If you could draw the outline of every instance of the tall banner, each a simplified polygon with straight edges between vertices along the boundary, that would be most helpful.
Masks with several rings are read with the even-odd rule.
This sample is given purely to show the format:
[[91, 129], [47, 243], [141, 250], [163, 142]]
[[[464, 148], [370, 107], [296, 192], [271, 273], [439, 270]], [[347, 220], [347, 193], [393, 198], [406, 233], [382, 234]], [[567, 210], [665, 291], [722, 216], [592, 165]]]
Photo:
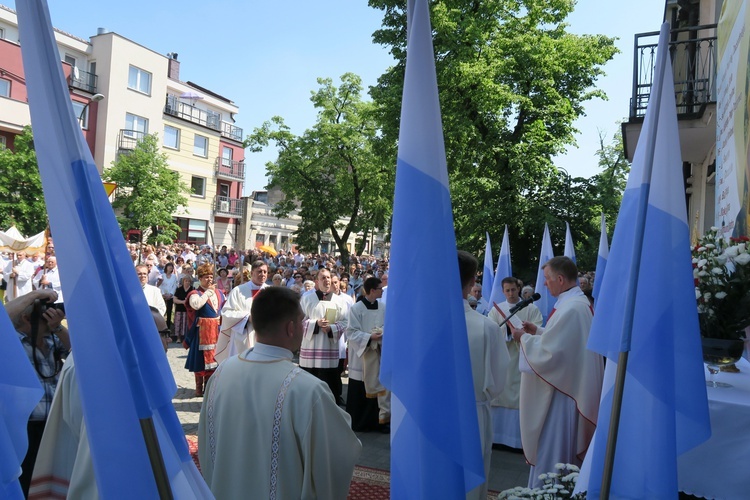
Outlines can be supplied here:
[[748, 235], [750, 216], [750, 166], [750, 78], [748, 61], [750, 57], [748, 32], [745, 28], [750, 25], [750, 11], [747, 7], [748, 0], [724, 0], [718, 27], [717, 110], [715, 225], [721, 229], [725, 237]]

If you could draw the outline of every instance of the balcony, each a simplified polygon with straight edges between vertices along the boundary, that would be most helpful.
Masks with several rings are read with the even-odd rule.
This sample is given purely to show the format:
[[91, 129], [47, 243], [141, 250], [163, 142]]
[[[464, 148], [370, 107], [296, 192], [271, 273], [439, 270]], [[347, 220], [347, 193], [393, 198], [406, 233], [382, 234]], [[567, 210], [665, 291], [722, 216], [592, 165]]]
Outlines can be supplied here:
[[[712, 119], [715, 114], [716, 96], [717, 37], [715, 24], [671, 30], [669, 48], [674, 78], [674, 92], [681, 137], [683, 161], [696, 162], [702, 161], [715, 140], [715, 125]], [[629, 109], [629, 120], [622, 125], [624, 143], [627, 157], [632, 160], [650, 97], [655, 73], [656, 55], [659, 31], [635, 34], [632, 91]]]
[[128, 152], [134, 150], [138, 142], [143, 140], [146, 134], [145, 132], [137, 131], [135, 130], [121, 129], [118, 135], [117, 143], [118, 147], [118, 153]]
[[81, 70], [77, 67], [73, 67], [68, 78], [68, 83], [70, 87], [76, 88], [90, 93], [95, 94], [97, 90], [97, 75], [92, 73]]
[[[675, 94], [678, 115], [698, 115], [707, 104], [716, 102], [716, 55], [717, 49], [716, 24], [672, 30], [669, 48], [672, 62], [675, 84]], [[651, 91], [659, 32], [635, 34], [634, 68], [633, 91], [629, 115], [631, 119], [645, 115]], [[712, 35], [699, 36], [699, 33]]]
[[181, 101], [179, 97], [175, 95], [168, 94], [164, 111], [166, 114], [192, 122], [214, 130], [221, 133], [221, 125], [220, 114], [210, 111], [201, 109], [191, 104]]
[[221, 121], [221, 136], [232, 139], [239, 142], [243, 142], [243, 129], [227, 122]]
[[245, 176], [245, 168], [244, 161], [235, 161], [219, 157], [217, 157], [215, 163], [216, 174], [217, 178], [234, 181], [244, 182]]
[[243, 199], [231, 198], [223, 196], [216, 196], [214, 206], [215, 216], [222, 217], [228, 217], [241, 218], [243, 215]]

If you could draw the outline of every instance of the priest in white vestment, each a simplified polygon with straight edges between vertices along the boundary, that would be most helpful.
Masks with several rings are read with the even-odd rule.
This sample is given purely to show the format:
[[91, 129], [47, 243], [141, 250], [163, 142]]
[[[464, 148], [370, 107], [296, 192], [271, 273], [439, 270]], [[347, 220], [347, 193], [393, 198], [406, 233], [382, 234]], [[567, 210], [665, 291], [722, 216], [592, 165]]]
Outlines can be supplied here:
[[[502, 393], [496, 398], [492, 400], [491, 407], [493, 423], [493, 442], [517, 449], [522, 448], [521, 441], [519, 403], [521, 376], [519, 369], [519, 342], [514, 340], [511, 334], [510, 326], [503, 325], [501, 329], [510, 356], [505, 387]], [[506, 300], [500, 303], [494, 303], [488, 317], [499, 325], [509, 318], [509, 323], [516, 328], [521, 328], [524, 321], [531, 322], [538, 326], [542, 325], [543, 319], [540, 311], [534, 304], [530, 304], [511, 316], [510, 309], [521, 301], [519, 293], [518, 279], [511, 277], [507, 277], [502, 280], [503, 293]]]
[[532, 465], [529, 480], [529, 487], [539, 487], [543, 483], [537, 478], [542, 473], [553, 472], [556, 463], [567, 463], [581, 465], [596, 427], [604, 367], [602, 357], [586, 348], [593, 316], [593, 310], [587, 298], [576, 284], [578, 271], [574, 262], [566, 257], [553, 257], [544, 266], [545, 285], [557, 300], [544, 329], [526, 321], [522, 330], [512, 328], [513, 339], [520, 340], [521, 352], [519, 363], [521, 371], [520, 414], [523, 450], [527, 461]]
[[255, 346], [221, 364], [209, 382], [201, 412], [198, 431], [199, 457], [204, 478], [217, 499], [249, 498], [254, 499], [293, 498], [346, 499], [355, 464], [361, 452], [361, 444], [351, 429], [349, 416], [337, 406], [334, 398], [325, 383], [296, 366], [292, 361], [293, 352], [300, 348], [304, 332], [304, 315], [295, 292], [283, 287], [270, 287], [260, 292], [253, 301], [251, 315], [256, 338]]
[[319, 270], [315, 281], [316, 289], [302, 296], [300, 303], [305, 315], [305, 329], [299, 356], [299, 366], [327, 383], [339, 404], [343, 404], [342, 393], [342, 383], [338, 369], [339, 363], [339, 339], [344, 333], [346, 328], [349, 308], [346, 302], [332, 291], [332, 279], [330, 271], [324, 268]]
[[458, 251], [459, 272], [461, 280], [470, 356], [481, 443], [486, 481], [467, 494], [466, 499], [486, 499], [487, 495], [493, 438], [490, 402], [502, 392], [506, 382], [506, 376], [509, 359], [508, 351], [498, 325], [470, 307], [467, 299], [475, 283], [478, 262], [474, 256], [464, 251]]
[[250, 314], [253, 298], [260, 290], [270, 286], [266, 283], [268, 272], [268, 266], [261, 260], [255, 260], [251, 266], [251, 280], [236, 287], [230, 292], [226, 302], [221, 311], [222, 322], [215, 352], [215, 359], [220, 364], [229, 357], [240, 353], [254, 345], [255, 341]]
[[32, 291], [32, 280], [35, 270], [34, 264], [26, 259], [26, 252], [22, 251], [15, 254], [15, 259], [11, 259], [6, 265], [3, 274], [7, 284], [4, 301], [7, 302], [24, 295]]

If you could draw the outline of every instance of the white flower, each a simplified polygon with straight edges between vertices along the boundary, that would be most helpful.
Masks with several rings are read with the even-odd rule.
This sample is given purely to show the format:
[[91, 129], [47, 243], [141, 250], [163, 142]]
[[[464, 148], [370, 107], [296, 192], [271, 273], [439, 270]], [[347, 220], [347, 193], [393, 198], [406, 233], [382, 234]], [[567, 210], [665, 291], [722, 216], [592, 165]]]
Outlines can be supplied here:
[[557, 463], [556, 465], [555, 463], [555, 469], [559, 470], [563, 470], [566, 469], [566, 464], [561, 463]]
[[700, 253], [705, 252], [706, 248], [705, 246], [700, 246], [702, 247], [699, 247], [696, 251]]
[[692, 261], [693, 264], [697, 264], [698, 263], [698, 259], [697, 258], [693, 258]]
[[740, 253], [745, 252], [746, 250], [746, 243], [744, 242], [742, 242], [737, 245], [738, 251]]
[[538, 479], [542, 481], [546, 480], [548, 476], [547, 475], [546, 473], [543, 473], [538, 476]]
[[723, 291], [720, 291], [715, 294], [715, 298], [718, 299], [722, 299], [726, 297], [727, 295], [727, 293]]
[[724, 254], [728, 257], [733, 258], [737, 256], [739, 252], [739, 250], [738, 246], [730, 246], [725, 250]]
[[721, 265], [725, 265], [727, 263], [728, 257], [725, 255], [723, 254], [716, 257], [717, 262]]
[[716, 275], [720, 275], [723, 274], [723, 270], [722, 269], [718, 267], [715, 267], [711, 269], [711, 273]]
[[707, 263], [708, 262], [707, 259], [702, 259], [698, 261], [697, 266], [700, 268], [704, 267]]
[[708, 276], [709, 273], [706, 271], [702, 270], [698, 272], [698, 277], [704, 277]]
[[705, 248], [709, 249], [713, 249], [717, 247], [713, 244], [710, 243], [705, 245]]
[[715, 226], [711, 226], [710, 229], [710, 231], [715, 232], [719, 231], [719, 228]]
[[750, 261], [750, 253], [740, 253], [734, 260], [735, 263], [743, 266], [749, 263]]
[[706, 300], [710, 300], [712, 295], [711, 294], [710, 292], [706, 292], [703, 294], [703, 298]]

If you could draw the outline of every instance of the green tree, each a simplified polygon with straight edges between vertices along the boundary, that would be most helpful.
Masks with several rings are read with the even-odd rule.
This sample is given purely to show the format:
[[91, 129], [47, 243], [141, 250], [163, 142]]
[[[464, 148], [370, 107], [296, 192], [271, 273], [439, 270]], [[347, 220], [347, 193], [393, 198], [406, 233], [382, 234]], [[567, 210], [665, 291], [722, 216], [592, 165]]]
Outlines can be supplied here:
[[[605, 95], [593, 87], [604, 65], [617, 52], [613, 39], [599, 35], [577, 35], [567, 32], [566, 18], [572, 11], [575, 0], [432, 0], [430, 5], [436, 66], [446, 151], [452, 195], [457, 242], [463, 248], [478, 251], [483, 247], [485, 230], [489, 230], [493, 241], [500, 241], [504, 224], [509, 224], [515, 269], [531, 271], [535, 267], [544, 223], [554, 216], [547, 208], [565, 202], [553, 188], [559, 184], [552, 158], [574, 143], [574, 121], [584, 113], [584, 102]], [[397, 63], [382, 76], [371, 90], [385, 138], [395, 142], [397, 138], [405, 62], [406, 33], [404, 0], [369, 0], [370, 6], [384, 11], [383, 26], [373, 36], [375, 42], [388, 46]]]
[[0, 177], [2, 181], [0, 185], [0, 229], [4, 230], [15, 224], [21, 233], [28, 236], [39, 233], [47, 227], [47, 216], [41, 180], [39, 173], [31, 128], [27, 125], [21, 133], [14, 138], [14, 152], [6, 148], [0, 148]]
[[286, 198], [275, 206], [274, 213], [279, 217], [287, 216], [297, 209], [302, 220], [295, 234], [298, 245], [304, 250], [316, 250], [322, 233], [329, 229], [344, 262], [348, 262], [349, 252], [346, 244], [351, 234], [365, 233], [364, 241], [371, 230], [386, 228], [390, 218], [394, 179], [393, 162], [384, 165], [376, 151], [378, 147], [387, 147], [380, 142], [379, 131], [373, 113], [373, 104], [362, 100], [362, 86], [360, 77], [348, 72], [341, 77], [341, 83], [337, 88], [331, 79], [318, 79], [320, 88], [312, 93], [311, 101], [318, 111], [317, 122], [300, 136], [295, 136], [278, 116], [252, 131], [244, 145], [256, 153], [272, 143], [279, 151], [277, 160], [266, 165], [270, 180], [268, 188], [279, 187]]
[[118, 215], [118, 222], [123, 232], [132, 229], [141, 230], [143, 235], [147, 230], [151, 230], [147, 241], [151, 243], [170, 243], [175, 240], [180, 229], [172, 220], [172, 215], [181, 207], [186, 207], [188, 202], [186, 195], [188, 191], [187, 186], [180, 181], [179, 174], [168, 168], [168, 156], [160, 150], [157, 135], [147, 135], [139, 141], [131, 152], [118, 156], [110, 168], [104, 170], [103, 177], [106, 181], [115, 182], [118, 186], [116, 198], [112, 205]]

